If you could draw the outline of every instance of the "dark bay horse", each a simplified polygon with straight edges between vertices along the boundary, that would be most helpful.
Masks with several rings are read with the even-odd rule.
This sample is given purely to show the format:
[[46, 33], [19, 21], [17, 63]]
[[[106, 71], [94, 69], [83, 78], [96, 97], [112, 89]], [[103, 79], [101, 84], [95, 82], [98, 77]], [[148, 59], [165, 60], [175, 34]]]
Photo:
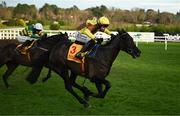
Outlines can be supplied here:
[[[69, 48], [72, 43], [70, 42], [63, 42], [56, 45], [53, 49], [50, 55], [50, 65], [51, 69], [57, 73], [58, 75], [62, 77], [64, 81], [65, 87], [67, 90], [69, 92], [82, 104], [86, 107], [89, 106], [88, 102], [89, 96], [91, 96], [99, 98], [104, 98], [111, 86], [109, 81], [105, 79], [109, 73], [113, 63], [117, 56], [120, 50], [124, 51], [129, 54], [134, 58], [139, 57], [141, 53], [141, 52], [135, 45], [133, 41], [133, 39], [128, 33], [123, 30], [119, 31], [118, 30], [118, 34], [111, 38], [111, 40], [108, 44], [100, 46], [97, 50], [95, 58], [90, 58], [86, 56], [85, 61], [85, 71], [83, 74], [81, 70], [81, 65], [67, 60], [67, 56]], [[75, 81], [78, 75], [81, 75], [88, 79], [95, 84], [98, 91], [98, 93], [94, 93], [90, 91], [87, 87], [83, 87], [77, 84]], [[79, 96], [73, 89], [74, 86], [76, 88], [83, 92], [84, 96], [85, 96], [84, 99]], [[72, 71], [70, 76], [69, 76], [68, 70]], [[103, 90], [102, 84], [103, 85], [105, 85], [105, 89]]]
[[3, 80], [5, 84], [6, 87], [9, 87], [9, 85], [7, 81], [8, 78], [19, 65], [23, 65], [25, 66], [32, 67], [32, 69], [27, 78], [25, 79], [28, 81], [32, 84], [36, 82], [37, 78], [40, 74], [41, 71], [43, 67], [44, 66], [48, 67], [49, 65], [48, 60], [49, 62], [49, 54], [51, 50], [58, 42], [63, 41], [68, 41], [67, 37], [68, 39], [67, 33], [63, 34], [64, 33], [59, 33], [58, 35], [54, 35], [43, 39], [37, 40], [37, 41], [33, 47], [28, 50], [30, 59], [26, 56], [28, 55], [23, 55], [17, 52], [16, 49], [16, 48], [19, 43], [11, 43], [7, 45], [0, 49], [0, 67], [2, 67], [4, 65], [8, 66], [6, 71], [3, 75]]

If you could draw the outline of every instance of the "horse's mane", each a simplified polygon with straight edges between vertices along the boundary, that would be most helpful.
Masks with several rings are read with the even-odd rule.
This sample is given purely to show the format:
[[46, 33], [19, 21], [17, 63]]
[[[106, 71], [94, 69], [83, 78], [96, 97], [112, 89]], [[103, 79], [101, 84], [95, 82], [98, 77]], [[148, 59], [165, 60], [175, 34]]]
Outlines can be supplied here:
[[58, 35], [53, 35], [46, 38], [48, 40], [52, 40], [63, 39], [67, 39], [68, 36], [67, 33], [64, 33], [64, 34], [60, 32], [61, 33], [56, 34]]
[[102, 47], [106, 47], [110, 46], [113, 40], [119, 38], [117, 37], [123, 34], [127, 32], [126, 31], [122, 29], [121, 30], [119, 29], [115, 30], [118, 32], [115, 36], [112, 37], [112, 35], [110, 41], [108, 41], [105, 45], [101, 45]]
[[40, 44], [45, 42], [50, 43], [56, 43], [60, 41], [63, 41], [68, 39], [68, 36], [66, 32], [64, 33], [60, 33], [62, 32], [58, 33], [57, 35], [53, 35], [46, 38], [42, 38], [37, 42]]

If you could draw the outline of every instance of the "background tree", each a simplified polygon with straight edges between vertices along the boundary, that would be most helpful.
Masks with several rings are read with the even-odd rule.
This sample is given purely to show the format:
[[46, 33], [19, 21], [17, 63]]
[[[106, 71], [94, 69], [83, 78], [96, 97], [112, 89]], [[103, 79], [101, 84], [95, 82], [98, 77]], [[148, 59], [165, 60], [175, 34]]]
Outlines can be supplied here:
[[56, 15], [58, 15], [59, 11], [57, 6], [55, 5], [50, 5], [46, 3], [42, 8], [40, 8], [39, 12], [42, 19], [51, 20], [56, 20], [56, 18], [57, 20]]
[[103, 16], [108, 10], [106, 6], [102, 5], [99, 7], [100, 6], [90, 8], [90, 10], [94, 16], [99, 17]]
[[157, 12], [152, 9], [148, 9], [146, 13], [146, 19], [144, 20], [151, 22], [151, 23], [155, 23], [157, 18]]
[[14, 18], [26, 19], [27, 20], [33, 19], [37, 17], [37, 7], [36, 9], [35, 5], [20, 4], [20, 3], [14, 8], [13, 13]]
[[175, 18], [173, 14], [166, 12], [164, 12], [160, 14], [160, 16], [159, 23], [164, 24], [172, 24], [174, 20], [174, 18]]

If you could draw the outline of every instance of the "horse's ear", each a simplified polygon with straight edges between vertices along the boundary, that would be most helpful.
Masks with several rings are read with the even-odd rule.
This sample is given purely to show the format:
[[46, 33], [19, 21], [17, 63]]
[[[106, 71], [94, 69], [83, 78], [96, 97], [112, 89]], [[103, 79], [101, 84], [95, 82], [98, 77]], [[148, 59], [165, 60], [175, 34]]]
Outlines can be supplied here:
[[59, 32], [59, 35], [62, 35], [62, 32]]
[[126, 33], [126, 32], [123, 28], [122, 31], [121, 29], [122, 33]]
[[121, 32], [120, 28], [118, 28], [116, 29], [119, 34], [121, 34]]
[[120, 35], [124, 33], [126, 33], [126, 32], [123, 28], [121, 29], [118, 28], [117, 31], [119, 35], [120, 33]]
[[67, 36], [68, 36], [68, 33], [67, 32], [63, 33]]

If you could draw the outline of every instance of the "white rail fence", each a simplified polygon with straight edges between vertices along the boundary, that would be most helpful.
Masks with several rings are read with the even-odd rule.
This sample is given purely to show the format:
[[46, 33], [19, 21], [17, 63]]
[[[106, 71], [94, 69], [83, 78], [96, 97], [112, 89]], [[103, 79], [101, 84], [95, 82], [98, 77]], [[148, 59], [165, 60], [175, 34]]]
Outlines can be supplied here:
[[[136, 43], [137, 47], [139, 42], [155, 42], [153, 41], [164, 42], [165, 44], [165, 50], [167, 50], [167, 43], [170, 42], [180, 42], [180, 35], [177, 35], [173, 36], [168, 34], [164, 34], [164, 36], [155, 36], [153, 32], [128, 32], [133, 38]], [[16, 38], [19, 34], [19, 33], [23, 28], [24, 30], [23, 26], [22, 28], [14, 28], [0, 29], [0, 40], [3, 39], [16, 39]], [[48, 33], [48, 36], [54, 35], [59, 33], [60, 32], [67, 32], [70, 38], [73, 39], [74, 39], [76, 31], [62, 30], [43, 30]], [[97, 37], [101, 37], [104, 38], [105, 41], [109, 40], [110, 36], [100, 32], [99, 31], [96, 35]], [[118, 32], [114, 32], [112, 33], [116, 33]]]

